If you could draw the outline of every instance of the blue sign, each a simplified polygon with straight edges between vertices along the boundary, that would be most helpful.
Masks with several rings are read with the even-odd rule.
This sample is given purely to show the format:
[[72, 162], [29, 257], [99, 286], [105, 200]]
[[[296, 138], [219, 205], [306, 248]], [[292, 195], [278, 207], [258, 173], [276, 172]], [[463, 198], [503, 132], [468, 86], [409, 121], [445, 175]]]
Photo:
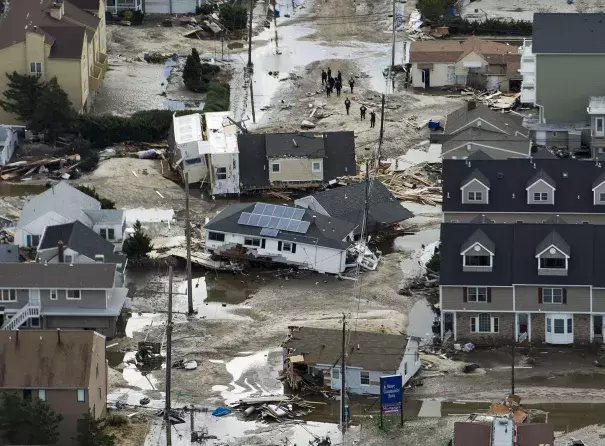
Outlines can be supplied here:
[[402, 375], [392, 375], [390, 376], [384, 376], [380, 377], [381, 410], [382, 412], [387, 414], [392, 413], [398, 413], [402, 411]]

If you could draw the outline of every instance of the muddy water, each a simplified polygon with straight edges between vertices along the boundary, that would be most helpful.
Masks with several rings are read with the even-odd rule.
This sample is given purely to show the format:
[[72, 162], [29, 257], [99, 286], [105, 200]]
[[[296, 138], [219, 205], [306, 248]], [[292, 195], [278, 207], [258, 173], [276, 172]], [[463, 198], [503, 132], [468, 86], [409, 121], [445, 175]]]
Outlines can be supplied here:
[[11, 197], [31, 195], [36, 195], [41, 193], [46, 190], [46, 186], [43, 184], [9, 183], [11, 182], [0, 182], [0, 197]]

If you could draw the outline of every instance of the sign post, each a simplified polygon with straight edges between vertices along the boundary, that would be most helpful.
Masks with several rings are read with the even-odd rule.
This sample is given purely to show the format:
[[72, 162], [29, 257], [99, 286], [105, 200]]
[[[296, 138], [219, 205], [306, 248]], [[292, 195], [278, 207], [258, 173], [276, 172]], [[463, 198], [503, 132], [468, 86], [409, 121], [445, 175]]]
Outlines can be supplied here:
[[384, 376], [380, 377], [380, 399], [381, 403], [380, 408], [380, 424], [383, 428], [383, 414], [392, 414], [401, 413], [401, 425], [403, 425], [403, 409], [402, 404], [403, 398], [402, 379], [402, 375], [391, 375], [389, 376]]

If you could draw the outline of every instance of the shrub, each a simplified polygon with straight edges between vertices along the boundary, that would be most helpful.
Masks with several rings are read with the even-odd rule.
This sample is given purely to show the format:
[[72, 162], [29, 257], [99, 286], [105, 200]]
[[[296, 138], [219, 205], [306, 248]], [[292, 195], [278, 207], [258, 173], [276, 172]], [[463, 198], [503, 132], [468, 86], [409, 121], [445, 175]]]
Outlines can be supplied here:
[[116, 427], [121, 427], [129, 424], [129, 419], [125, 416], [120, 414], [112, 413], [106, 417], [104, 421], [107, 426]]
[[126, 21], [130, 21], [132, 20], [134, 15], [132, 11], [130, 10], [126, 10], [128, 11], [124, 11], [123, 15], [123, 19]]
[[238, 30], [246, 28], [248, 20], [248, 12], [245, 6], [241, 5], [235, 5], [224, 3], [219, 6], [219, 18], [222, 23], [227, 29], [234, 30]]
[[214, 5], [212, 4], [203, 4], [203, 5], [196, 7], [196, 14], [208, 15], [213, 13], [214, 11]]
[[439, 272], [440, 270], [440, 252], [436, 251], [426, 265], [426, 268], [434, 272]]
[[206, 101], [203, 109], [203, 113], [225, 111], [229, 110], [230, 102], [230, 88], [229, 84], [214, 81], [209, 83], [206, 97]]

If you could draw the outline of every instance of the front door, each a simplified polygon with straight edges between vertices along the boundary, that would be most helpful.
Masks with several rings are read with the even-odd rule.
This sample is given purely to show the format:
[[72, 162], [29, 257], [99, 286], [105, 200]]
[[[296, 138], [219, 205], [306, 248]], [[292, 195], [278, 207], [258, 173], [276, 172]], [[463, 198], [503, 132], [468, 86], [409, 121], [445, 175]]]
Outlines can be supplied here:
[[595, 117], [595, 136], [600, 137], [601, 137], [605, 136], [605, 118], [601, 117], [597, 117], [596, 119]]
[[593, 337], [596, 341], [601, 342], [602, 342], [603, 338], [604, 327], [603, 326], [605, 322], [605, 321], [602, 315], [594, 315], [593, 318]]
[[530, 331], [529, 326], [529, 314], [525, 313], [518, 313], [517, 316], [517, 342], [521, 342], [529, 339], [529, 335]]
[[424, 84], [424, 88], [430, 88], [430, 69], [422, 69], [422, 80]]
[[573, 314], [546, 314], [545, 335], [545, 339], [546, 343], [555, 344], [573, 344]]

